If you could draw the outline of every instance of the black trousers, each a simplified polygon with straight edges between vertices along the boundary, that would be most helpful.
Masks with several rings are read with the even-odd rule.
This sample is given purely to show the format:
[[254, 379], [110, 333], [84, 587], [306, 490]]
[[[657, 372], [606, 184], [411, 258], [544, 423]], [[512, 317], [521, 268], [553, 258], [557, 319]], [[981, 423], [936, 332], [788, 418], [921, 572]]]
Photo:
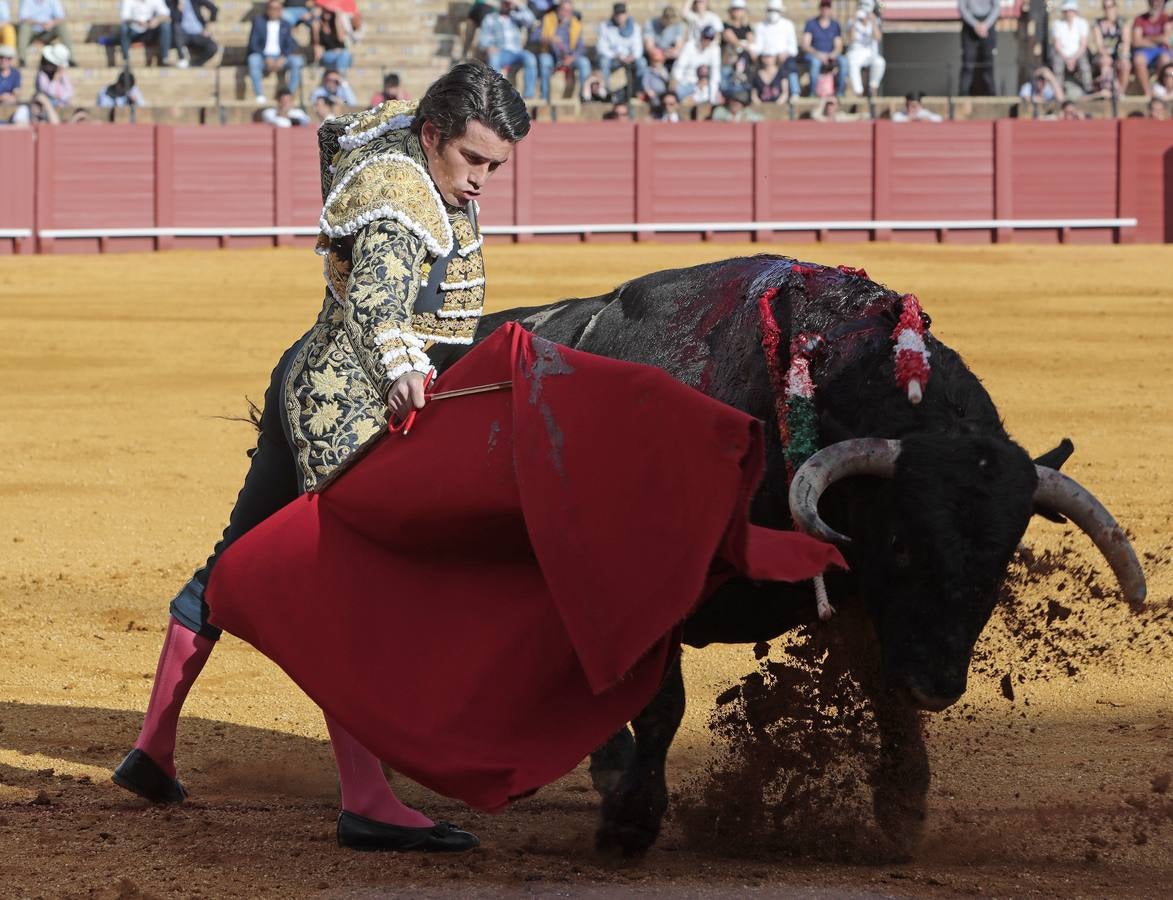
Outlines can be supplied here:
[[204, 590], [219, 556], [237, 539], [297, 497], [300, 492], [300, 483], [293, 451], [286, 434], [281, 407], [282, 382], [288, 362], [299, 346], [300, 341], [286, 351], [272, 374], [270, 383], [265, 395], [256, 447], [249, 452], [251, 463], [223, 534], [206, 562], [171, 602], [170, 614], [188, 629], [213, 640], [218, 639], [222, 631], [208, 622], [209, 610], [203, 598]]
[[186, 48], [189, 54], [191, 65], [196, 66], [204, 66], [216, 53], [219, 47], [213, 39], [201, 33], [186, 32], [181, 25], [175, 24], [173, 37], [176, 48], [182, 50]]
[[997, 49], [997, 31], [991, 30], [985, 38], [981, 38], [969, 25], [963, 23], [961, 34], [962, 60], [959, 88], [959, 94], [963, 96], [995, 96], [995, 84]]

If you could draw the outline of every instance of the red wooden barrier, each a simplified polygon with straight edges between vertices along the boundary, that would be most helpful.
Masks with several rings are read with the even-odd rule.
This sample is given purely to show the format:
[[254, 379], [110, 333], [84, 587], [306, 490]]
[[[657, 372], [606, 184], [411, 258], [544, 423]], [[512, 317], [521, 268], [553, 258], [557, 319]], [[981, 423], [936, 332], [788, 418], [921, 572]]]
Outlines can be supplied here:
[[[34, 180], [35, 164], [34, 133], [29, 129], [0, 128], [0, 158], [5, 162], [0, 168], [0, 230], [11, 229], [33, 230], [35, 226], [34, 205]], [[0, 255], [27, 251], [34, 242], [29, 238], [0, 238]]]
[[[621, 122], [538, 124], [486, 187], [481, 218], [484, 225], [530, 226], [698, 223], [693, 234], [658, 233], [657, 239], [742, 239], [750, 233], [705, 232], [707, 223], [812, 223], [806, 234], [787, 231], [784, 239], [1025, 240], [1111, 241], [1119, 236], [1113, 228], [988, 231], [938, 228], [920, 233], [897, 228], [845, 232], [818, 226], [847, 221], [1093, 219], [1136, 216], [1141, 227], [1119, 231], [1121, 240], [1173, 241], [1173, 127], [1142, 121], [1046, 122], [1005, 120], [938, 124], [777, 122], [750, 124]], [[0, 228], [35, 228], [42, 252], [75, 252], [236, 244], [310, 243], [311, 237], [273, 236], [52, 237], [53, 229], [250, 228], [314, 228], [322, 205], [316, 139], [311, 130], [277, 130], [254, 126], [218, 128], [126, 125], [98, 128], [50, 127], [0, 131], [0, 149], [7, 163], [0, 172]], [[765, 227], [755, 235], [761, 241], [775, 236]], [[9, 240], [0, 242], [0, 253], [15, 249]]]

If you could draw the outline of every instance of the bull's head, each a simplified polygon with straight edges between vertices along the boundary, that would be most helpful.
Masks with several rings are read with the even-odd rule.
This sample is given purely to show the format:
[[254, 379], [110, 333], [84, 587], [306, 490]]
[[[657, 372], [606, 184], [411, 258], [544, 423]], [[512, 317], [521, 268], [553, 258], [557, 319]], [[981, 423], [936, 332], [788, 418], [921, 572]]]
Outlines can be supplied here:
[[[877, 630], [886, 680], [891, 688], [905, 691], [920, 708], [939, 711], [963, 695], [973, 646], [993, 610], [1000, 582], [1033, 513], [1067, 517], [1088, 534], [1110, 564], [1130, 605], [1141, 606], [1145, 595], [1145, 579], [1124, 531], [1089, 491], [1048, 465], [1036, 465], [1018, 445], [1001, 437], [928, 435], [892, 440], [866, 438], [841, 441], [816, 452], [796, 473], [790, 489], [790, 509], [797, 527], [813, 535], [842, 545]], [[836, 481], [855, 475], [875, 476], [852, 490], [846, 505], [851, 538], [829, 527], [818, 514], [819, 496]]]

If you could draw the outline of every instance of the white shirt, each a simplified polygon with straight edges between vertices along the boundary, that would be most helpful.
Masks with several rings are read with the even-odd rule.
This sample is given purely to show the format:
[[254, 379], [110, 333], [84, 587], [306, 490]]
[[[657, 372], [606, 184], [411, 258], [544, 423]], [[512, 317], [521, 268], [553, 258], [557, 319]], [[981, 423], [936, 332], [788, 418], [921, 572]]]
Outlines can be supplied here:
[[597, 46], [597, 56], [611, 58], [624, 57], [641, 58], [644, 54], [642, 39], [642, 31], [638, 23], [629, 20], [632, 29], [629, 37], [624, 38], [619, 29], [610, 18], [599, 24]]
[[164, 0], [121, 0], [120, 21], [144, 25], [152, 19], [158, 17], [169, 19], [170, 12]]
[[1060, 54], [1068, 58], [1075, 56], [1078, 52], [1081, 41], [1086, 41], [1089, 35], [1089, 24], [1087, 20], [1078, 15], [1070, 24], [1064, 19], [1058, 19], [1051, 24], [1051, 37]]
[[797, 56], [798, 49], [795, 24], [790, 19], [782, 18], [775, 22], [763, 22], [754, 26], [752, 48], [757, 55], [767, 55], [783, 57]]
[[269, 107], [262, 112], [262, 120], [268, 124], [277, 127], [292, 127], [294, 122], [304, 125], [310, 124], [310, 119], [303, 109], [295, 107], [290, 108], [285, 116], [281, 115], [275, 107]]
[[850, 27], [850, 44], [849, 49], [854, 49], [858, 51], [879, 52], [879, 42], [874, 33], [874, 28], [876, 21], [874, 17], [862, 18], [857, 15], [852, 21]]
[[681, 12], [682, 17], [689, 27], [688, 40], [699, 45], [701, 31], [706, 27], [713, 27], [718, 41], [724, 28], [720, 15], [708, 9], [704, 14], [698, 14], [691, 9], [691, 2], [686, 2]]
[[942, 117], [938, 114], [932, 112], [922, 107], [915, 116], [910, 116], [903, 110], [898, 110], [892, 113], [891, 119], [893, 122], [904, 123], [915, 121], [933, 122], [938, 123], [942, 121]]
[[280, 27], [283, 20], [266, 20], [266, 40], [262, 56], [281, 57], [280, 32]]
[[716, 103], [719, 99], [719, 89], [721, 58], [719, 44], [714, 40], [710, 44], [707, 50], [703, 50], [690, 41], [686, 43], [684, 48], [673, 66], [672, 76], [679, 85], [697, 85], [697, 69], [701, 66], [709, 66], [709, 90], [706, 96], [698, 96], [698, 101]]

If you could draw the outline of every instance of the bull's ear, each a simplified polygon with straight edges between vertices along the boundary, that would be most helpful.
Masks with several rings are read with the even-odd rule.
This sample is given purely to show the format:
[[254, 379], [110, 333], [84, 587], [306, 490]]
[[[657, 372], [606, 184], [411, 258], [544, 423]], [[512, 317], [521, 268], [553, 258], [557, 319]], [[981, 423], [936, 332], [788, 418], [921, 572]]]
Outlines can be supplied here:
[[[1035, 459], [1033, 463], [1058, 471], [1061, 467], [1074, 452], [1074, 445], [1071, 439], [1064, 437], [1058, 446]], [[1035, 506], [1034, 512], [1053, 522], [1064, 524], [1068, 521], [1064, 516], [1049, 510]]]
[[1071, 439], [1064, 437], [1058, 446], [1044, 454], [1034, 460], [1034, 464], [1058, 470], [1074, 452], [1074, 445]]

